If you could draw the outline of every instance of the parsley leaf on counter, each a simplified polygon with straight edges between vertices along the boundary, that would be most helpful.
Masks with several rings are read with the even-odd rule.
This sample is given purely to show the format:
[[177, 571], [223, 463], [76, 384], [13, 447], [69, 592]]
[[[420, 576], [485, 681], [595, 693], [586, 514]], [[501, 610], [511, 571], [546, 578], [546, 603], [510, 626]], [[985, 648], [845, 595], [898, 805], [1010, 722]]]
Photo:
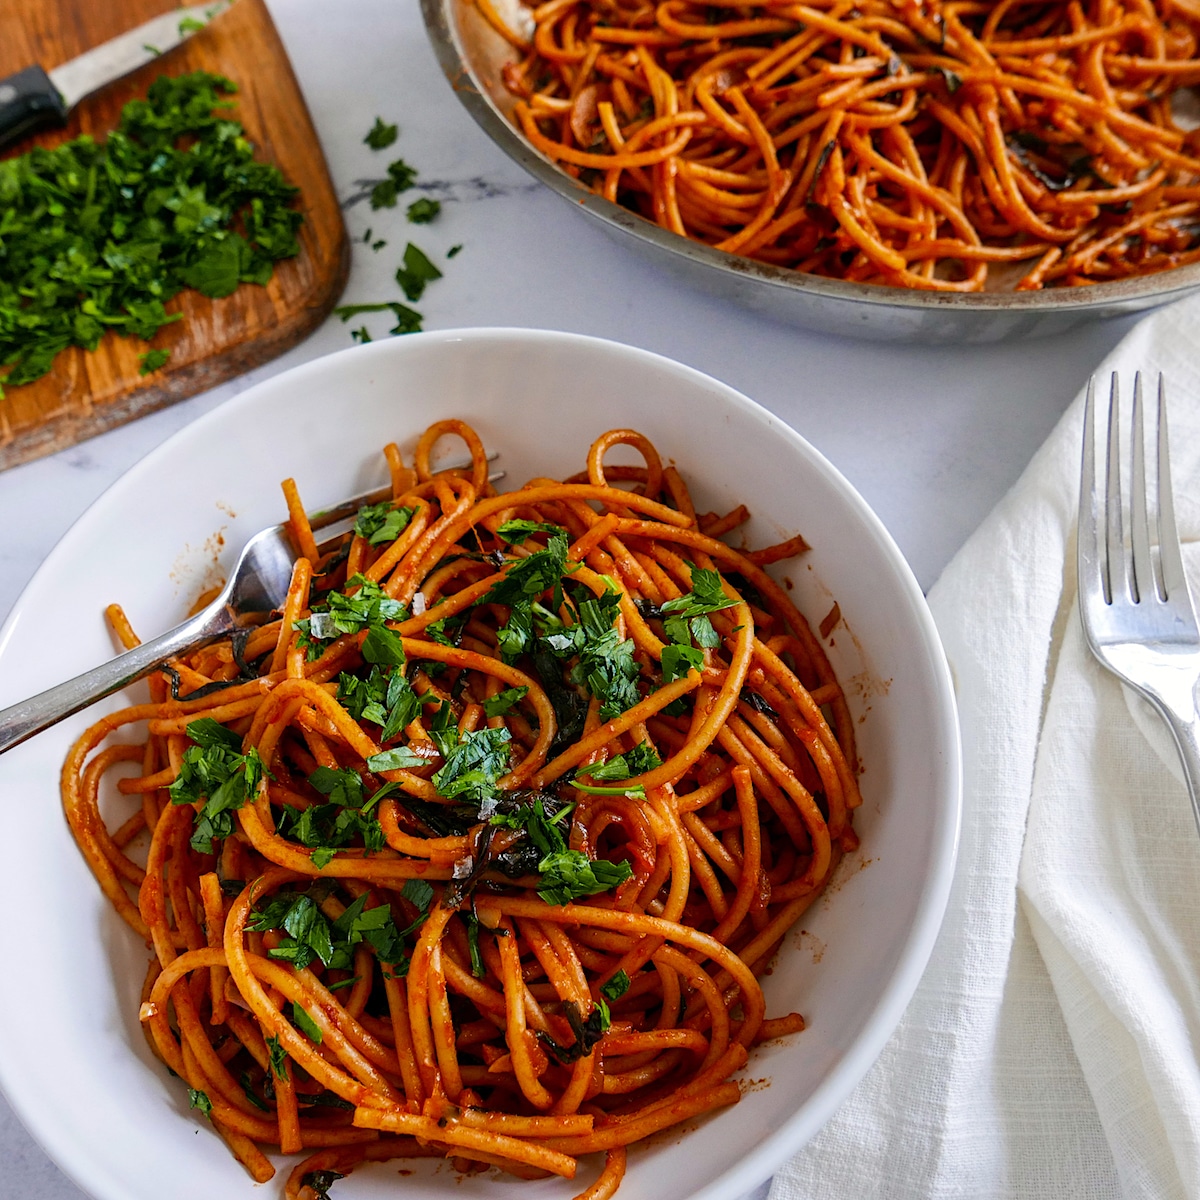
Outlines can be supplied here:
[[431, 222], [440, 214], [441, 206], [439, 201], [426, 197], [421, 197], [409, 205], [407, 211], [407, 219], [413, 223], [426, 224]]
[[373, 210], [396, 207], [399, 193], [409, 190], [414, 184], [417, 172], [401, 158], [389, 164], [386, 178], [376, 183], [372, 189], [370, 196], [370, 203]]
[[[344, 322], [360, 314], [386, 311], [390, 310], [398, 322], [389, 332], [393, 334], [401, 334], [421, 331], [422, 314], [399, 302], [383, 302], [381, 303], [351, 305], [336, 307], [332, 312]], [[371, 340], [369, 335], [364, 339], [360, 337], [358, 340]]]
[[386, 124], [381, 117], [376, 117], [375, 123], [364, 139], [364, 143], [374, 150], [381, 150], [393, 144], [397, 139], [399, 130], [397, 124]]
[[[94, 350], [107, 331], [147, 340], [182, 314], [168, 312], [164, 305], [188, 285], [213, 298], [229, 294], [242, 282], [266, 283], [276, 261], [297, 254], [296, 230], [304, 218], [292, 204], [297, 192], [274, 166], [258, 161], [241, 125], [227, 114], [235, 84], [220, 76], [198, 72], [177, 77], [160, 77], [150, 86], [147, 98], [125, 105], [117, 128], [102, 143], [82, 136], [52, 149], [39, 148], [0, 162], [0, 373], [0, 384], [14, 386], [31, 382], [49, 371], [58, 353], [72, 345]], [[144, 370], [158, 369], [160, 350], [143, 359]]]
[[419, 248], [409, 241], [406, 248], [402, 267], [397, 270], [396, 278], [408, 300], [415, 302], [420, 299], [428, 283], [442, 277], [442, 273]]

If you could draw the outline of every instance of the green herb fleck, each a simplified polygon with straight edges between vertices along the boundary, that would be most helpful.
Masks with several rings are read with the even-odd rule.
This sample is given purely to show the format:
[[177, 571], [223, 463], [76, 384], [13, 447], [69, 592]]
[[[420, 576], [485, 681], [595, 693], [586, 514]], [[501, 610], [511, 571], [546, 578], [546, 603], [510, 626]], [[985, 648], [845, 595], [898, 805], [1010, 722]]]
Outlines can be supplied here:
[[389, 164], [386, 178], [376, 183], [372, 189], [370, 196], [370, 203], [373, 210], [396, 207], [399, 194], [410, 189], [414, 184], [417, 174], [416, 170], [400, 159]]
[[622, 997], [629, 989], [631, 981], [624, 969], [619, 969], [600, 989], [602, 995], [608, 999], [614, 1001]]
[[364, 143], [374, 150], [382, 150], [393, 144], [397, 139], [399, 130], [397, 124], [386, 124], [381, 117], [377, 117], [373, 126], [364, 139]]
[[407, 211], [407, 218], [411, 223], [426, 224], [431, 222], [440, 214], [441, 206], [439, 201], [426, 197], [422, 197], [409, 204]]
[[283, 1048], [278, 1036], [270, 1036], [265, 1039], [268, 1052], [269, 1061], [273, 1074], [280, 1079], [286, 1079], [286, 1065], [287, 1053]]
[[442, 277], [442, 273], [419, 248], [410, 242], [406, 248], [402, 267], [397, 270], [396, 278], [408, 300], [414, 302], [420, 299], [428, 283]]
[[315, 1044], [321, 1044], [323, 1040], [322, 1031], [308, 1011], [298, 1003], [292, 1002], [292, 1013], [293, 1019], [298, 1028]]
[[139, 357], [139, 373], [144, 376], [160, 369], [170, 359], [170, 351], [166, 349], [153, 349]]

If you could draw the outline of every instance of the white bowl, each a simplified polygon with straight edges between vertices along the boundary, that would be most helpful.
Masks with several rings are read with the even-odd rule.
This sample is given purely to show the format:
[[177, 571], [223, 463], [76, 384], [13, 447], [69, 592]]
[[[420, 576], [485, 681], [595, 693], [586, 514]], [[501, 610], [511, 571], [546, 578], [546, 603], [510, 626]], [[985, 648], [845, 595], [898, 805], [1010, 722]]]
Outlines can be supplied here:
[[[345, 350], [259, 384], [171, 438], [121, 479], [81, 518], [43, 565], [0, 633], [0, 708], [111, 656], [102, 608], [119, 600], [144, 636], [168, 628], [254, 531], [281, 518], [279, 478], [294, 476], [310, 509], [384, 480], [381, 446], [390, 439], [409, 447], [428, 422], [451, 415], [466, 417], [501, 455], [510, 481], [580, 470], [588, 444], [605, 429], [629, 425], [644, 431], [687, 477], [701, 508], [750, 507], [750, 543], [764, 544], [801, 531], [812, 553], [781, 568], [814, 626], [837, 601], [844, 620], [826, 641], [858, 722], [864, 804], [856, 819], [863, 849], [843, 862], [833, 885], [787, 940], [765, 985], [769, 1014], [801, 1010], [809, 1029], [756, 1050], [745, 1075], [754, 1082], [738, 1105], [633, 1152], [621, 1195], [659, 1200], [731, 1200], [759, 1183], [818, 1130], [876, 1059], [917, 985], [941, 921], [953, 869], [960, 809], [960, 767], [956, 717], [948, 669], [920, 589], [887, 532], [846, 480], [798, 434], [753, 402], [713, 379], [650, 353], [595, 339], [527, 330], [475, 330], [415, 335]], [[147, 1049], [136, 1015], [147, 952], [102, 899], [68, 833], [58, 798], [58, 771], [71, 740], [100, 713], [97, 707], [0, 757], [0, 790], [5, 802], [7, 904], [0, 936], [0, 1084], [29, 1129], [70, 1176], [99, 1200], [255, 1200], [282, 1193], [282, 1179], [255, 1186]], [[492, 1195], [501, 1184], [493, 1172], [459, 1180], [447, 1166], [418, 1166], [402, 1183], [409, 1200]], [[338, 1200], [394, 1194], [402, 1163], [362, 1169], [336, 1187]], [[524, 1196], [569, 1197], [588, 1182], [507, 1184]]]

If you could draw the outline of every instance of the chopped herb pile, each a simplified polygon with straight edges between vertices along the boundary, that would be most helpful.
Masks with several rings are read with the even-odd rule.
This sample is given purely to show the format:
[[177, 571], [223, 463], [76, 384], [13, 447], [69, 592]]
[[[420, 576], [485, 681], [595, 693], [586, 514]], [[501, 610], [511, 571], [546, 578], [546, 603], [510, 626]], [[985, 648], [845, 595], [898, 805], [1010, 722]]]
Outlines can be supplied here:
[[[201, 72], [155, 80], [146, 98], [125, 105], [118, 127], [102, 143], [84, 135], [53, 149], [39, 148], [0, 162], [0, 369], [3, 386], [26, 384], [49, 372], [58, 353], [72, 346], [94, 349], [108, 330], [149, 341], [161, 327], [181, 318], [165, 307], [185, 287], [215, 298], [229, 295], [243, 282], [266, 284], [277, 261], [298, 253], [296, 231], [303, 218], [293, 204], [297, 192], [274, 166], [257, 160], [242, 126], [229, 115], [235, 84], [219, 76]], [[167, 351], [155, 350], [142, 357], [143, 374], [162, 367]]]

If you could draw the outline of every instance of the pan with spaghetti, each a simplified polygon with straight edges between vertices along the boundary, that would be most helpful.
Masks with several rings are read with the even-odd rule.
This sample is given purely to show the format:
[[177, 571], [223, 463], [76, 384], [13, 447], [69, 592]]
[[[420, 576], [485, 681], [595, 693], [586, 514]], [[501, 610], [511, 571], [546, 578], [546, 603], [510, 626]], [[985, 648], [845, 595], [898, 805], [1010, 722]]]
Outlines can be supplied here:
[[[272, 475], [290, 475], [309, 510], [388, 478], [379, 447], [396, 442], [399, 497], [337, 562], [299, 576], [284, 620], [177, 666], [179, 695], [229, 685], [176, 703], [161, 678], [149, 724], [120, 719], [118, 699], [0, 759], [17, 857], [9, 871], [18, 890], [41, 897], [36, 938], [21, 921], [0, 926], [0, 944], [24, 966], [0, 985], [0, 1080], [24, 1119], [69, 1173], [102, 1199], [263, 1195], [221, 1137], [273, 1188], [335, 1182], [333, 1196], [372, 1196], [398, 1184], [423, 1196], [531, 1185], [563, 1198], [615, 1184], [627, 1141], [624, 1188], [681, 1197], [740, 1195], [816, 1130], [876, 1056], [918, 980], [945, 904], [959, 812], [957, 740], [949, 680], [922, 598], [889, 538], [850, 487], [797, 435], [723, 385], [649, 354], [589, 339], [512, 330], [419, 336], [332, 356], [259, 386], [175, 438], [117, 485], [50, 558], [6, 629], [0, 679], [37, 686], [111, 652], [97, 609], [117, 596], [134, 631], [165, 627], [206, 581], [202, 552], [178, 559], [220, 525], [230, 547], [283, 513]], [[148, 978], [145, 943], [101, 896], [63, 824], [52, 781], [79, 736], [105, 756], [89, 774], [64, 773], [71, 817], [88, 855], [112, 863], [86, 795], [99, 782], [100, 809], [123, 842], [155, 799], [148, 886], [108, 879], [156, 945]], [[418, 436], [437, 420], [463, 420], [502, 455], [506, 489], [536, 479], [537, 491], [489, 500], [481, 473], [425, 480]], [[723, 549], [713, 522], [744, 503], [752, 516], [728, 542], [764, 548], [801, 534], [811, 549], [770, 569]], [[637, 426], [649, 442], [598, 449], [591, 468], [627, 490], [602, 514], [596, 477], [561, 485], [604, 431]], [[386, 558], [405, 538], [439, 565], [395, 591]], [[726, 687], [733, 711], [695, 766], [678, 770]], [[775, 879], [738, 893], [741, 865], [758, 857]], [[785, 925], [798, 918], [759, 983], [736, 951], [761, 972]], [[813, 620], [811, 647], [789, 617], [790, 601]], [[795, 739], [807, 729], [816, 756], [801, 766]], [[106, 713], [114, 736], [84, 732]], [[844, 757], [821, 752], [822, 725]], [[574, 702], [577, 728], [556, 745]], [[470, 492], [474, 516], [451, 527]]]
[[1195, 131], [1200, 59], [1200, 9], [1170, 0], [1141, 4], [910, 3], [906, 0], [818, 4], [608, 0], [423, 0], [426, 24], [442, 64], [462, 102], [497, 144], [557, 193], [697, 287], [813, 328], [875, 337], [959, 341], [1058, 331], [1080, 321], [1164, 303], [1200, 286], [1200, 142]]

